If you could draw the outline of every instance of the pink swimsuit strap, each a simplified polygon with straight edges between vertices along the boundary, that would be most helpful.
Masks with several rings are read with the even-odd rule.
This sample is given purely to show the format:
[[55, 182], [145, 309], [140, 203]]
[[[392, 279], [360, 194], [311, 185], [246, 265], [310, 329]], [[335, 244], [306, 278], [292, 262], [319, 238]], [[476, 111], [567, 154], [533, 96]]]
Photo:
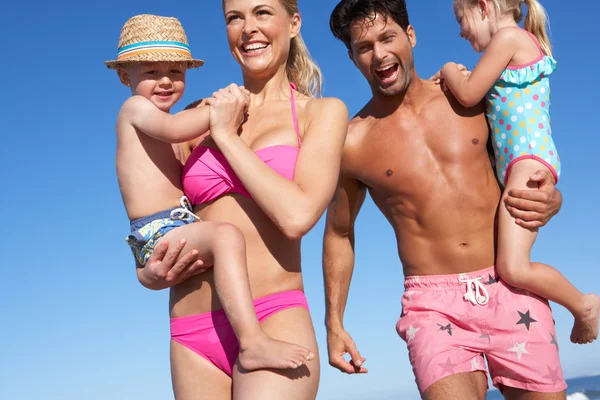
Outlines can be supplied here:
[[297, 90], [297, 86], [293, 83], [290, 82], [290, 94], [292, 113], [294, 128], [297, 136], [298, 142], [298, 147], [302, 146], [301, 145], [301, 137], [299, 132], [299, 128], [297, 118], [296, 106], [294, 94], [294, 90]]
[[541, 56], [545, 56], [545, 54], [543, 50], [540, 45], [538, 40], [534, 34], [527, 30], [524, 31], [529, 35], [536, 45], [541, 55]]

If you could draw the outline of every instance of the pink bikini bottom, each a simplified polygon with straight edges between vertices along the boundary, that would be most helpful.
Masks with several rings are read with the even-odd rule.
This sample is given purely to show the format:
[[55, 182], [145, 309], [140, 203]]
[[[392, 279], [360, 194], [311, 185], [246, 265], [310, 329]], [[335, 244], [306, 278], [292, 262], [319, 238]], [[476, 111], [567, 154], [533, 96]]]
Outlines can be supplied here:
[[[208, 360], [228, 375], [232, 376], [232, 371], [237, 359], [239, 351], [239, 346], [237, 338], [223, 309], [201, 314], [178, 318], [170, 318], [171, 339], [182, 345]], [[308, 310], [308, 304], [304, 293], [298, 290], [269, 295], [253, 301], [259, 322], [280, 311], [296, 307], [302, 307]]]

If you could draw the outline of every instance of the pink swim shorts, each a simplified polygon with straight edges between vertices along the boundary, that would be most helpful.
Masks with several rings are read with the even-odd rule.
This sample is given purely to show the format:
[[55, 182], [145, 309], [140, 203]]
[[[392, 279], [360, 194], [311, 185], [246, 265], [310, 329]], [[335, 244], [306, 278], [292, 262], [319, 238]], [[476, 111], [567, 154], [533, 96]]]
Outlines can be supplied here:
[[504, 386], [536, 392], [555, 393], [563, 391], [567, 386], [564, 380], [559, 359], [558, 344], [551, 310], [548, 301], [525, 291], [511, 287], [499, 279], [494, 267], [480, 271], [456, 275], [406, 277], [405, 292], [402, 299], [402, 314], [396, 326], [397, 332], [407, 344], [410, 359], [418, 388], [422, 394], [435, 382], [454, 374], [476, 371], [482, 371], [487, 374], [484, 361], [485, 356], [494, 386], [502, 390]]

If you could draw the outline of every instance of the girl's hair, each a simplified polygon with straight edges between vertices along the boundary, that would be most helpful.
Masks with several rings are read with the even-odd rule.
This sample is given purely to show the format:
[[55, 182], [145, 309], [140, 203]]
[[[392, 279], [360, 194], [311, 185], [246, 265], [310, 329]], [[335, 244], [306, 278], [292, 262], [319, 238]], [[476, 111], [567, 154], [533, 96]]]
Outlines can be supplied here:
[[[493, 3], [497, 11], [501, 14], [511, 13], [518, 24], [523, 18], [523, 12], [522, 7], [525, 3], [528, 11], [524, 23], [524, 28], [535, 36], [538, 41], [543, 52], [548, 56], [552, 56], [552, 50], [546, 27], [547, 27], [547, 15], [545, 10], [538, 0], [487, 0]], [[454, 7], [455, 11], [460, 7], [469, 7], [477, 5], [478, 0], [454, 0]]]
[[[322, 74], [320, 69], [310, 54], [306, 45], [299, 32], [298, 35], [291, 40], [286, 69], [288, 79], [297, 86], [297, 90], [301, 93], [310, 97], [320, 97], [322, 89]], [[287, 12], [290, 16], [299, 12], [298, 5], [298, 0], [279, 0]]]

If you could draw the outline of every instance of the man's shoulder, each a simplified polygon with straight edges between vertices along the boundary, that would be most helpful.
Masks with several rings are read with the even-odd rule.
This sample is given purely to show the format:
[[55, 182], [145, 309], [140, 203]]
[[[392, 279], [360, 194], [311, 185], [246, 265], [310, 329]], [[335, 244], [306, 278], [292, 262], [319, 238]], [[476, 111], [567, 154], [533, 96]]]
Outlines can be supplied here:
[[357, 138], [366, 135], [375, 122], [376, 119], [372, 111], [372, 105], [371, 107], [372, 99], [369, 102], [365, 104], [361, 110], [350, 120], [348, 128], [348, 137]]
[[473, 107], [468, 108], [460, 104], [454, 96], [448, 89], [445, 93], [439, 85], [435, 85], [435, 87], [427, 87], [424, 113], [429, 120], [437, 120], [458, 117], [472, 117], [484, 113], [485, 107], [483, 102]]
[[345, 151], [351, 151], [361, 146], [361, 143], [368, 134], [376, 120], [368, 111], [365, 111], [366, 105], [365, 108], [355, 115], [349, 122], [347, 136], [345, 146]]
[[350, 120], [345, 143], [341, 168], [343, 174], [349, 177], [357, 178], [357, 175], [360, 170], [360, 165], [364, 165], [364, 158], [366, 155], [364, 151], [367, 142], [367, 138], [376, 120], [369, 110], [369, 102]]
[[445, 92], [443, 91], [441, 86], [428, 81], [424, 84], [423, 90], [425, 99], [425, 103], [428, 105], [427, 109], [430, 110], [436, 107], [445, 108], [450, 109], [455, 102], [457, 103], [452, 94], [449, 90]]

